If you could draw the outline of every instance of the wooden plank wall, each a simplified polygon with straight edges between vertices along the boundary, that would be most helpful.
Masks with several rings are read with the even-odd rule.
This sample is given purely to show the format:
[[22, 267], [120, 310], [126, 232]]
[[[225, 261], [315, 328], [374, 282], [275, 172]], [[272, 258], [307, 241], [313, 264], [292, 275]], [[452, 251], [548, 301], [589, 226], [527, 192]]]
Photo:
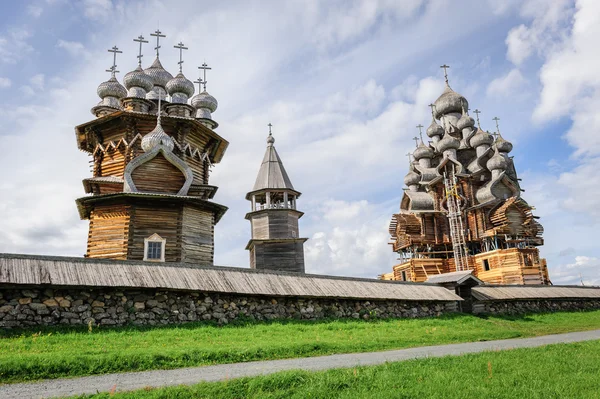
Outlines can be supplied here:
[[103, 155], [100, 166], [100, 172], [99, 176], [114, 176], [122, 178], [124, 174], [125, 162], [126, 150], [119, 148], [108, 151]]
[[132, 205], [130, 225], [130, 235], [128, 243], [128, 259], [135, 260], [143, 260], [144, 256], [144, 239], [156, 233], [164, 239], [166, 239], [165, 254], [165, 262], [177, 262], [181, 260], [181, 240], [180, 228], [182, 212], [180, 205], [174, 205], [170, 207], [156, 208], [156, 204], [148, 204], [138, 204]]
[[192, 263], [202, 265], [212, 265], [214, 260], [214, 216], [211, 212], [200, 210], [191, 206], [184, 205], [183, 209], [181, 229], [182, 244], [181, 251], [181, 262]]
[[299, 241], [279, 242], [265, 242], [255, 243], [254, 247], [255, 253], [255, 268], [263, 270], [273, 270], [304, 273], [304, 264], [303, 241]]
[[141, 165], [132, 172], [132, 179], [136, 186], [139, 192], [144, 192], [167, 193], [175, 194], [181, 189], [185, 182], [185, 178], [184, 174], [161, 154], [159, 153], [155, 158]]
[[269, 219], [266, 213], [263, 214], [255, 215], [251, 219], [252, 238], [257, 239], [269, 239]]
[[130, 207], [126, 205], [112, 205], [110, 206], [98, 206], [90, 213], [90, 226], [88, 236], [87, 257], [96, 258], [127, 259], [127, 238], [129, 233], [130, 213]]

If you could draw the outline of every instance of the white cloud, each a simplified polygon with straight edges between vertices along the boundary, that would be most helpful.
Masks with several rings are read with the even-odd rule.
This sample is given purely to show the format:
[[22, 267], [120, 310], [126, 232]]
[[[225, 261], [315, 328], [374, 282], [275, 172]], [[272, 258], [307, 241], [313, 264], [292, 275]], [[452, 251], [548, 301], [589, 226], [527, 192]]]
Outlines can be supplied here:
[[562, 37], [565, 27], [569, 25], [574, 9], [573, 11], [572, 0], [555, 0], [550, 2], [545, 0], [527, 0], [521, 3], [521, 8], [520, 12], [523, 17], [533, 19], [529, 25], [522, 24], [512, 29], [507, 36], [506, 40], [507, 50], [507, 58], [517, 66], [521, 64], [535, 52], [539, 55], [543, 55], [553, 50]]
[[552, 278], [554, 284], [570, 284], [592, 286], [600, 286], [600, 259], [596, 257], [580, 256], [575, 256], [575, 261], [566, 265], [562, 265]]
[[31, 86], [26, 85], [19, 87], [19, 91], [26, 97], [30, 97], [34, 96], [36, 92]]
[[500, 96], [505, 97], [512, 96], [516, 95], [519, 90], [527, 83], [525, 79], [519, 70], [515, 68], [510, 71], [505, 75], [495, 79], [488, 85], [487, 90], [487, 96]]
[[45, 75], [40, 73], [33, 76], [29, 79], [30, 84], [36, 89], [39, 90], [44, 90], [45, 82]]
[[0, 63], [15, 64], [27, 55], [33, 51], [33, 47], [26, 41], [33, 35], [32, 31], [23, 27], [18, 28], [9, 28], [6, 33], [0, 35]]
[[12, 83], [11, 79], [5, 78], [0, 77], [0, 89], [4, 88], [8, 88], [11, 87]]
[[103, 20], [110, 16], [113, 9], [113, 5], [111, 0], [83, 0], [82, 4], [84, 11], [84, 15], [89, 18], [95, 20]]
[[29, 5], [27, 8], [27, 13], [35, 18], [39, 18], [42, 14], [43, 12], [43, 8], [37, 5]]
[[59, 39], [56, 46], [59, 48], [63, 49], [68, 52], [70, 56], [77, 57], [81, 56], [87, 58], [91, 56], [82, 43], [75, 41], [68, 41]]

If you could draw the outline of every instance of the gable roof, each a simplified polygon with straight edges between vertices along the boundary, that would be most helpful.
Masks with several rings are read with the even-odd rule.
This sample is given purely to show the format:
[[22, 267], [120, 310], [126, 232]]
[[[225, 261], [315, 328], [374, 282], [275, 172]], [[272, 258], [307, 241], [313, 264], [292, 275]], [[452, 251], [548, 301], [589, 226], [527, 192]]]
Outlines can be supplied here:
[[461, 284], [470, 279], [472, 279], [479, 284], [484, 284], [483, 282], [472, 274], [472, 270], [468, 270], [464, 271], [460, 271], [445, 273], [429, 276], [426, 282], [439, 284], [446, 283], [452, 283]]
[[65, 257], [7, 254], [0, 254], [0, 288], [4, 285], [44, 285], [82, 287], [116, 287], [144, 289], [165, 289], [250, 295], [336, 298], [380, 300], [431, 301], [453, 302], [463, 300], [448, 289], [433, 284], [397, 282], [372, 279], [340, 277], [259, 270], [244, 268], [205, 266], [179, 263], [156, 264], [138, 261], [126, 261]]

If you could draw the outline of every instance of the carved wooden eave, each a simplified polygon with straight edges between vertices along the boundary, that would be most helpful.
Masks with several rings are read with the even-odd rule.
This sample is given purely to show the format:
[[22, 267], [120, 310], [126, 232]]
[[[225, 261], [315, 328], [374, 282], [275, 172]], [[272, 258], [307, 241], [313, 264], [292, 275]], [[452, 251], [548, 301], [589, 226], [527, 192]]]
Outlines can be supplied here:
[[173, 203], [190, 204], [212, 211], [215, 216], [215, 225], [228, 209], [228, 207], [194, 196], [183, 196], [171, 194], [147, 193], [137, 192], [135, 193], [121, 193], [93, 195], [79, 198], [76, 201], [79, 213], [81, 219], [89, 219], [94, 204], [98, 202], [108, 203], [113, 199], [117, 202], [122, 202], [124, 198], [126, 200], [146, 199], [162, 201]]
[[[102, 137], [97, 133], [109, 124], [120, 123], [124, 123], [123, 119], [141, 119], [149, 121], [156, 121], [156, 115], [129, 111], [118, 111], [101, 117], [75, 127], [76, 137], [79, 149], [91, 154], [98, 149], [98, 144], [102, 145]], [[182, 123], [186, 124], [198, 134], [208, 136], [213, 144], [211, 145], [210, 162], [219, 164], [229, 144], [229, 142], [213, 131], [195, 119], [164, 115], [161, 118], [161, 122], [166, 131], [177, 131], [177, 125]], [[177, 143], [178, 147], [182, 150], [194, 152], [202, 151], [192, 148], [186, 143]], [[113, 144], [118, 146], [118, 142]], [[172, 137], [175, 141], [176, 137]]]

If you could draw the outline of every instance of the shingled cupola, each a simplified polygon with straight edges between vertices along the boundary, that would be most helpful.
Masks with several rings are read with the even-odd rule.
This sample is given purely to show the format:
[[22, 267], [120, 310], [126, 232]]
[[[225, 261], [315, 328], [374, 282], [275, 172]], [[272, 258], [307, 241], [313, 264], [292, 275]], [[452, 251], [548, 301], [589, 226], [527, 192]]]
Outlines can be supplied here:
[[95, 258], [160, 262], [180, 262], [199, 265], [212, 265], [214, 257], [214, 226], [226, 211], [226, 207], [211, 201], [218, 187], [209, 185], [209, 168], [221, 161], [228, 143], [214, 131], [217, 123], [210, 125], [194, 117], [195, 108], [187, 102], [194, 91], [193, 85], [182, 73], [182, 50], [187, 49], [181, 42], [174, 47], [180, 51], [179, 73], [175, 78], [161, 66], [159, 58], [160, 39], [166, 36], [157, 30], [152, 36], [156, 37], [156, 59], [150, 68], [142, 69], [142, 44], [148, 42], [141, 36], [134, 40], [139, 43], [138, 68], [125, 75], [125, 88], [116, 79], [116, 54], [121, 53], [116, 46], [109, 51], [113, 53], [113, 66], [107, 71], [111, 73], [110, 80], [100, 85], [98, 93], [102, 100], [92, 111], [97, 118], [75, 128], [79, 148], [92, 156], [92, 177], [84, 179], [83, 184], [87, 195], [76, 200], [81, 218], [90, 220], [86, 257]]
[[252, 237], [245, 248], [250, 251], [250, 268], [286, 271], [302, 273], [305, 271], [303, 245], [307, 238], [299, 238], [298, 219], [304, 214], [296, 209], [296, 200], [302, 194], [295, 190], [286, 172], [282, 162], [274, 146], [275, 140], [270, 129], [273, 125], [269, 124], [269, 135], [267, 139], [267, 147], [253, 190], [246, 195], [246, 199], [252, 202], [251, 211], [245, 215], [251, 223]]

